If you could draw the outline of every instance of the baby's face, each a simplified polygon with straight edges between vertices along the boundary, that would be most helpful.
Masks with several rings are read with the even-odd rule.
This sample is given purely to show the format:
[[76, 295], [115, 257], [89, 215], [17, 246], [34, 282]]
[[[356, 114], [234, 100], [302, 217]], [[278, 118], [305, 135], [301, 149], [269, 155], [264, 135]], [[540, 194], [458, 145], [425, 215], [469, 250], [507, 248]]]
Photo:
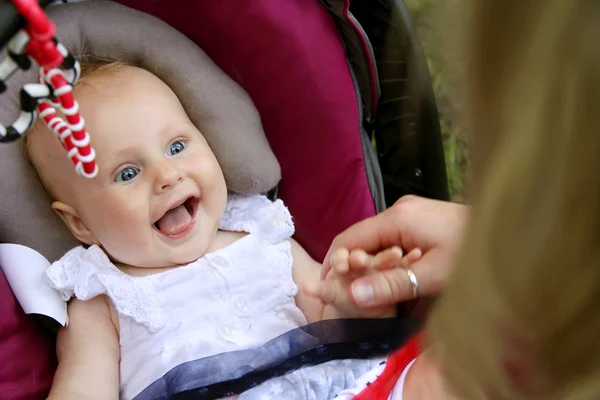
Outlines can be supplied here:
[[100, 244], [113, 259], [124, 264], [139, 267], [166, 267], [192, 262], [206, 252], [214, 236], [225, 206], [227, 194], [224, 178], [217, 160], [199, 131], [193, 126], [175, 95], [166, 85], [152, 74], [137, 68], [127, 67], [95, 78], [80, 88], [75, 93], [96, 153], [100, 172], [96, 178], [90, 180], [74, 175], [68, 182], [70, 195], [61, 200], [73, 207], [83, 226], [69, 226], [82, 241]]

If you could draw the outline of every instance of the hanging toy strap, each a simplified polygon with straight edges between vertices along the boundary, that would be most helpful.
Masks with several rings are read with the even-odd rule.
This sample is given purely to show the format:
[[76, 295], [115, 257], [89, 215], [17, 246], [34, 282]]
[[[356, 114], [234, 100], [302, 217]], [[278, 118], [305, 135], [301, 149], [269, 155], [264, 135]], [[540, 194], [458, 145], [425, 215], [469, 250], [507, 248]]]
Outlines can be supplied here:
[[[31, 67], [31, 58], [35, 60], [40, 67], [39, 82], [25, 84], [20, 93], [20, 115], [14, 123], [7, 127], [0, 124], [0, 143], [14, 141], [24, 136], [34, 123], [37, 110], [49, 129], [60, 141], [74, 165], [77, 173], [87, 178], [96, 177], [99, 168], [95, 162], [95, 153], [90, 143], [90, 136], [84, 127], [84, 120], [79, 114], [79, 106], [72, 93], [73, 86], [79, 78], [80, 67], [77, 61], [55, 37], [55, 27], [36, 0], [11, 0], [16, 10], [26, 21], [25, 29], [19, 31], [8, 43], [8, 57], [0, 63], [0, 94], [6, 90], [6, 82], [17, 69], [26, 70]], [[66, 116], [66, 121], [56, 115], [57, 108]]]

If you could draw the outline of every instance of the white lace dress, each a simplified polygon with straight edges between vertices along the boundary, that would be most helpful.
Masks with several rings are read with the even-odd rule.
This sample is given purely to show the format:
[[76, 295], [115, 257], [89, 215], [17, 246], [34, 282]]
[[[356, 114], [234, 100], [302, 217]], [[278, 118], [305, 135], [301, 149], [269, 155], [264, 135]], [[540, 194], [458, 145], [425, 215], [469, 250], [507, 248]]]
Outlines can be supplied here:
[[281, 201], [272, 202], [263, 196], [231, 196], [220, 224], [220, 229], [250, 233], [229, 246], [208, 254], [191, 264], [146, 277], [133, 277], [125, 274], [115, 267], [98, 246], [74, 248], [46, 271], [52, 286], [59, 290], [66, 301], [73, 296], [81, 300], [88, 300], [103, 293], [109, 297], [118, 313], [120, 326], [120, 375], [121, 399], [131, 399], [174, 367], [186, 362], [217, 354], [259, 346], [269, 340], [290, 330], [306, 324], [306, 319], [293, 300], [298, 288], [292, 279], [292, 265], [291, 246], [287, 239], [295, 232], [291, 216]]

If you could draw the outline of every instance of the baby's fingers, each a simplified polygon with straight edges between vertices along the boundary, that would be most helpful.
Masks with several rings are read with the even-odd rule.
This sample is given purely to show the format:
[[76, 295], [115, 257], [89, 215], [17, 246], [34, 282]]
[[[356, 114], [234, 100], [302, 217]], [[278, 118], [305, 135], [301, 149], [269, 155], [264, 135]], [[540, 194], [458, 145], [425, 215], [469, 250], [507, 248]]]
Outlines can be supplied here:
[[399, 266], [403, 268], [407, 268], [420, 259], [421, 259], [422, 255], [422, 250], [419, 248], [414, 248], [400, 260], [399, 265]]
[[362, 250], [357, 249], [349, 253], [348, 262], [350, 271], [361, 271], [370, 268], [374, 257]]
[[340, 290], [339, 285], [334, 284], [331, 280], [324, 281], [306, 282], [301, 285], [301, 290], [306, 294], [312, 297], [317, 298], [324, 304], [334, 304], [340, 299], [343, 294]]
[[360, 272], [372, 269], [383, 270], [390, 269], [398, 266], [402, 259], [403, 253], [402, 249], [395, 245], [394, 247], [384, 250], [373, 256], [362, 250], [353, 250], [348, 257], [348, 264], [350, 272]]
[[398, 266], [401, 261], [403, 256], [403, 252], [401, 248], [397, 246], [395, 246], [388, 249], [382, 251], [377, 254], [373, 259], [371, 263], [371, 268], [378, 270], [386, 270], [394, 268]]
[[339, 275], [345, 275], [351, 272], [363, 271], [371, 267], [374, 257], [361, 250], [354, 250], [350, 252], [346, 249], [338, 249], [332, 254], [331, 263], [333, 270]]
[[330, 261], [333, 271], [337, 273], [342, 275], [347, 273], [350, 269], [349, 264], [349, 251], [344, 248], [340, 248], [335, 251], [330, 257]]

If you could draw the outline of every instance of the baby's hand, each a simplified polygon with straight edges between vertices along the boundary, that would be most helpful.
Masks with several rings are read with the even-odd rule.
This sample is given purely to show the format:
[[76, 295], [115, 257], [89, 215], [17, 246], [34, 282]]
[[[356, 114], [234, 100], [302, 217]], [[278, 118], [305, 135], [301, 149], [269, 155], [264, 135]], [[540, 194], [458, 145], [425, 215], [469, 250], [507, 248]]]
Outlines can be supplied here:
[[323, 281], [305, 283], [301, 289], [308, 295], [318, 298], [327, 306], [333, 308], [332, 312], [325, 311], [323, 316], [330, 318], [382, 318], [395, 316], [396, 310], [395, 305], [391, 306], [368, 308], [359, 308], [353, 300], [350, 286], [355, 279], [374, 272], [395, 268], [406, 268], [422, 256], [420, 249], [414, 249], [404, 256], [400, 247], [393, 247], [382, 251], [375, 255], [371, 255], [361, 250], [354, 250], [350, 252], [346, 249], [338, 249], [331, 257], [332, 268]]

